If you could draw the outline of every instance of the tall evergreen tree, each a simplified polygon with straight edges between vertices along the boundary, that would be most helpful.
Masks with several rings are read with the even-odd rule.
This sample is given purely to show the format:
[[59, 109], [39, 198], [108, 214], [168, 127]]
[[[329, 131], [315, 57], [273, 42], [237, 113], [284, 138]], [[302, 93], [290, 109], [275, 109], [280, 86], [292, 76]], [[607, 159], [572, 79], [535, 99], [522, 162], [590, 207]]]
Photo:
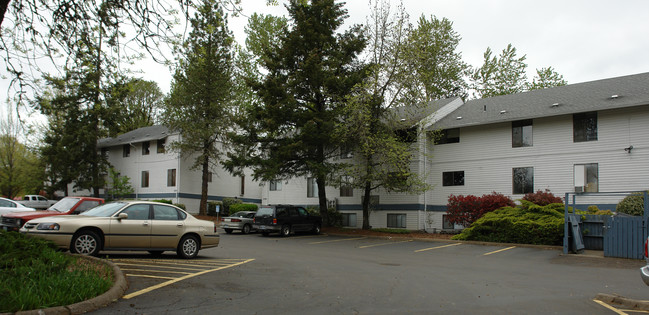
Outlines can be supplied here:
[[163, 121], [166, 126], [180, 133], [180, 141], [172, 143], [171, 148], [181, 153], [181, 155], [195, 157], [192, 168], [202, 170], [201, 198], [199, 213], [203, 215], [207, 214], [208, 180], [211, 165], [216, 165], [221, 158], [226, 133], [230, 127], [230, 120], [233, 89], [233, 56], [232, 52], [233, 38], [227, 26], [227, 17], [217, 0], [203, 0], [191, 22], [192, 30], [187, 40], [177, 51], [180, 61], [174, 75], [170, 95], [164, 106]]
[[329, 176], [337, 166], [331, 159], [338, 151], [338, 143], [334, 137], [335, 125], [346, 103], [346, 97], [366, 74], [365, 67], [358, 61], [358, 56], [367, 43], [358, 25], [341, 34], [337, 32], [347, 16], [342, 4], [329, 0], [314, 0], [310, 1], [292, 0], [288, 4], [289, 22], [288, 31], [276, 45], [262, 50], [264, 57], [259, 59], [266, 73], [262, 80], [251, 83], [261, 102], [248, 108], [248, 117], [254, 124], [243, 126], [247, 128], [244, 138], [238, 139], [242, 143], [255, 143], [259, 146], [231, 158], [230, 169], [236, 166], [253, 166], [255, 178], [265, 180], [291, 177], [306, 176], [316, 181], [321, 214], [326, 218], [327, 201], [326, 188]]

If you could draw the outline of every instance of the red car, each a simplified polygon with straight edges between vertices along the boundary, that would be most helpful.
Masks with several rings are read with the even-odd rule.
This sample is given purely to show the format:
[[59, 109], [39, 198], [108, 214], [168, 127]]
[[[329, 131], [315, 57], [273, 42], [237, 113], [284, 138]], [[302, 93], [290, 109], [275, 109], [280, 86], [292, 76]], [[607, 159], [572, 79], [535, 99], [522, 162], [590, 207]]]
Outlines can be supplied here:
[[18, 231], [27, 221], [38, 218], [50, 216], [62, 215], [79, 214], [104, 203], [104, 199], [91, 197], [65, 197], [46, 210], [42, 211], [37, 211], [15, 212], [2, 215], [2, 219], [0, 223], [0, 228], [9, 231]]

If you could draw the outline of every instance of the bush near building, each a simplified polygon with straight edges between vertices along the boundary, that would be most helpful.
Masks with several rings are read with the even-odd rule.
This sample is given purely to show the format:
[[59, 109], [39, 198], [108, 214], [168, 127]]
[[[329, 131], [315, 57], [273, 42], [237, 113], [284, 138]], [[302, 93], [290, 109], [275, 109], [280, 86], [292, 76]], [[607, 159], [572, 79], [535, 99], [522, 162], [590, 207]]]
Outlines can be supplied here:
[[255, 204], [248, 204], [243, 203], [239, 204], [234, 204], [230, 205], [230, 213], [235, 213], [241, 211], [252, 211], [256, 212], [258, 210], [258, 206]]
[[487, 213], [475, 222], [468, 228], [464, 229], [461, 234], [454, 236], [453, 239], [460, 240], [469, 240], [508, 243], [533, 244], [546, 245], [562, 245], [564, 226], [564, 204], [560, 203], [555, 203], [543, 206], [535, 205], [527, 201], [523, 201], [523, 205], [516, 207], [509, 206]]
[[480, 197], [472, 195], [457, 195], [459, 196], [451, 195], [449, 197], [447, 207], [447, 218], [450, 223], [457, 224], [464, 226], [469, 226], [477, 220], [487, 213], [506, 206], [513, 207], [515, 206], [514, 200], [497, 192], [493, 192], [490, 194], [486, 194]]
[[644, 193], [635, 193], [626, 197], [616, 205], [616, 212], [622, 213], [635, 216], [642, 216], [644, 213]]
[[543, 206], [548, 205], [554, 203], [563, 203], [563, 199], [554, 195], [547, 189], [544, 191], [539, 190], [534, 193], [529, 193], [524, 196], [523, 200], [529, 201], [536, 205]]

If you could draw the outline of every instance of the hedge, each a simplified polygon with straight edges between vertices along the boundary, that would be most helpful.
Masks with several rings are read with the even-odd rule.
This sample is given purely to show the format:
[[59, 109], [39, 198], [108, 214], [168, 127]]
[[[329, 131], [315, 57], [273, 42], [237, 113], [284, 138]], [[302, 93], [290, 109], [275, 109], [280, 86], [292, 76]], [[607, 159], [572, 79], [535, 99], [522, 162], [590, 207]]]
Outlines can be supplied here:
[[231, 214], [234, 213], [241, 211], [252, 211], [256, 212], [258, 210], [258, 206], [255, 204], [250, 204], [241, 203], [237, 204], [231, 204], [229, 209]]

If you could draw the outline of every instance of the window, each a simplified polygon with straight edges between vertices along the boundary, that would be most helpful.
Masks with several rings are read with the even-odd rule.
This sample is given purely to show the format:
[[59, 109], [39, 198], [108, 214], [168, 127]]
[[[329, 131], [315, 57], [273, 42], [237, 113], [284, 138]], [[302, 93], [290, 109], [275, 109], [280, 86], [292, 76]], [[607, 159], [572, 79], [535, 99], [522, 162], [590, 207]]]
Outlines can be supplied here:
[[458, 128], [454, 128], [452, 129], [448, 129], [442, 130], [436, 139], [435, 144], [440, 144], [459, 143], [460, 141], [460, 129]]
[[352, 197], [353, 195], [353, 186], [351, 185], [352, 181], [352, 177], [350, 176], [341, 176], [340, 196], [343, 197]]
[[447, 215], [442, 215], [442, 229], [445, 230], [450, 230], [454, 229], [454, 224], [449, 221]]
[[464, 186], [464, 171], [454, 171], [452, 172], [443, 172], [443, 186]]
[[308, 178], [307, 179], [307, 197], [317, 197], [318, 195], [318, 189], [316, 181], [316, 179], [312, 177]]
[[100, 203], [99, 201], [89, 200], [85, 200], [87, 201], [83, 201], [75, 210], [75, 213], [82, 213], [99, 205]]
[[273, 180], [271, 181], [270, 182], [270, 191], [281, 191], [282, 189], [282, 182], [278, 180]]
[[148, 141], [142, 143], [142, 155], [149, 155], [150, 153], [150, 142]]
[[123, 147], [123, 157], [125, 158], [130, 156], [130, 145], [128, 144], [124, 144]]
[[396, 133], [397, 138], [402, 142], [407, 143], [412, 143], [416, 141], [417, 139], [417, 127], [411, 127], [413, 128], [397, 130]]
[[513, 168], [513, 194], [522, 194], [533, 193], [534, 185], [533, 186], [534, 178], [534, 167], [525, 167], [523, 168]]
[[523, 120], [521, 121], [516, 121], [512, 122], [512, 147], [529, 147], [533, 145], [533, 134], [532, 136], [533, 128], [533, 120]]
[[347, 227], [356, 227], [357, 225], [357, 217], [356, 213], [342, 213], [342, 226]]
[[126, 213], [128, 216], [127, 220], [148, 220], [149, 218], [149, 205], [147, 204], [137, 204], [129, 207], [121, 212], [122, 213]]
[[153, 205], [154, 218], [152, 219], [157, 220], [179, 220], [179, 217], [178, 212], [174, 207], [162, 205]]
[[208, 172], [207, 176], [208, 174], [208, 177], [207, 182], [210, 183], [212, 182], [213, 178], [213, 174], [212, 172]]
[[5, 207], [16, 208], [16, 205], [12, 202], [8, 200], [4, 200], [0, 199], [0, 207]]
[[142, 171], [141, 180], [141, 187], [145, 188], [148, 187], [149, 187], [149, 171]]
[[340, 159], [349, 159], [353, 158], [354, 154], [353, 155], [353, 150], [351, 146], [342, 146], [340, 149]]
[[590, 164], [580, 164], [574, 165], [574, 183], [575, 187], [583, 187], [583, 192], [598, 192], [598, 163], [592, 163]]
[[387, 214], [387, 227], [390, 228], [406, 228], [406, 214]]
[[594, 141], [598, 140], [597, 112], [592, 112], [588, 113], [573, 114], [573, 138], [574, 142]]
[[167, 174], [167, 185], [168, 187], [172, 187], [176, 186], [176, 169], [168, 169]]
[[161, 139], [157, 140], [157, 153], [162, 154], [160, 153], [165, 153], [165, 143], [166, 139]]
[[242, 197], [245, 193], [245, 175], [241, 175], [240, 180], [240, 194]]

